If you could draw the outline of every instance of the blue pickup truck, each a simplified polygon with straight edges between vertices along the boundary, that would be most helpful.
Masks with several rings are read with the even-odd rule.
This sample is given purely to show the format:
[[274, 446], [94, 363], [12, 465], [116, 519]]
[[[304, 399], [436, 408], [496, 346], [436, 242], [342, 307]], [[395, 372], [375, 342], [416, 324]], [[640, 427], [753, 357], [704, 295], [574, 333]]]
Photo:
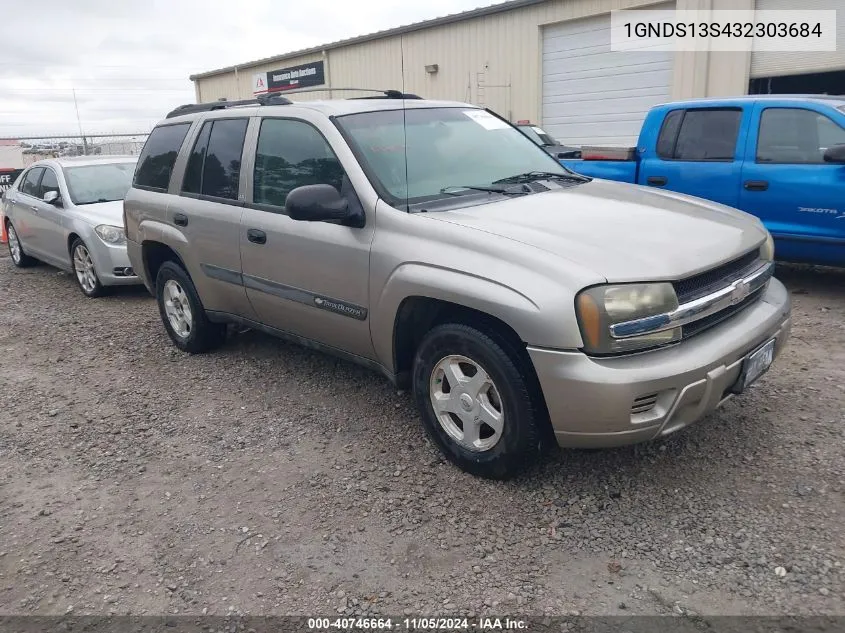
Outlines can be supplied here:
[[746, 211], [760, 218], [775, 238], [777, 259], [845, 267], [845, 97], [768, 95], [718, 99], [704, 99], [670, 103], [654, 107], [645, 119], [636, 148], [582, 148], [582, 159], [560, 161], [563, 165], [583, 175], [667, 189], [708, 199]]

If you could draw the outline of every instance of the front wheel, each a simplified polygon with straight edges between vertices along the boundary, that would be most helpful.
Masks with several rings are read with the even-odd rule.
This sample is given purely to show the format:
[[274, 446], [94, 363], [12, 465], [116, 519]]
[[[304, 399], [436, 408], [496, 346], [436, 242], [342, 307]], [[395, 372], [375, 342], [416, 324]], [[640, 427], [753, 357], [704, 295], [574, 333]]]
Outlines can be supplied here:
[[156, 279], [156, 296], [162, 321], [173, 343], [183, 351], [191, 353], [201, 353], [217, 348], [226, 340], [226, 325], [215, 323], [209, 321], [190, 276], [181, 266], [173, 262], [165, 262], [159, 270]]
[[538, 408], [533, 401], [526, 372], [520, 359], [497, 340], [483, 332], [464, 324], [446, 324], [434, 328], [426, 335], [418, 348], [414, 363], [413, 382], [415, 398], [428, 434], [450, 461], [471, 474], [496, 479], [509, 479], [517, 474], [538, 457], [540, 450], [540, 429]]
[[97, 275], [93, 260], [87, 247], [81, 239], [77, 237], [71, 245], [71, 258], [76, 280], [79, 287], [83, 293], [88, 297], [93, 298], [101, 296], [105, 293], [105, 289], [101, 283]]

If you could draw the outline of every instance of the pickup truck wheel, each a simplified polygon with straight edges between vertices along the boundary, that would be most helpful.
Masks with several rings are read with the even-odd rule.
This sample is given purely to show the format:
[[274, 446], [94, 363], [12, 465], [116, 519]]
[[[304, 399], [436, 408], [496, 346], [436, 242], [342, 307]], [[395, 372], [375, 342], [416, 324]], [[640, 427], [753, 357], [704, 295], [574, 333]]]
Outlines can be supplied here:
[[191, 353], [201, 353], [217, 348], [225, 341], [227, 325], [209, 322], [189, 274], [179, 265], [169, 261], [161, 265], [156, 278], [156, 296], [162, 321], [173, 343], [183, 351]]
[[471, 474], [494, 479], [508, 479], [516, 475], [539, 454], [540, 437], [536, 411], [527, 382], [520, 368], [521, 363], [496, 341], [485, 333], [463, 324], [446, 324], [434, 328], [425, 336], [416, 353], [413, 372], [414, 395], [428, 434], [450, 461]]

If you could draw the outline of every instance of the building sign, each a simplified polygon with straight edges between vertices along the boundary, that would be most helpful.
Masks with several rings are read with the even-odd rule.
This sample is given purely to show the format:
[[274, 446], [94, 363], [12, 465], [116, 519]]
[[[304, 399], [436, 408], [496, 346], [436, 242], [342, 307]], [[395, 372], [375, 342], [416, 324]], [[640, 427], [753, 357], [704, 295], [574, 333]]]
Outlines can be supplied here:
[[0, 167], [0, 194], [1, 194], [8, 190], [14, 183], [23, 170], [21, 169], [12, 169]]
[[324, 60], [262, 73], [256, 73], [253, 78], [254, 94], [259, 94], [285, 91], [318, 86], [325, 84]]

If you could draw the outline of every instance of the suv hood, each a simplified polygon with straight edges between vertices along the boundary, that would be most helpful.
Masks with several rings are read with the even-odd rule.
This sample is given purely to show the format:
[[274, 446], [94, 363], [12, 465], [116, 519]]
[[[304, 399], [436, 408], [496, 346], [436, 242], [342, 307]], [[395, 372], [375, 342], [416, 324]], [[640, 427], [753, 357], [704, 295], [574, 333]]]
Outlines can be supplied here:
[[574, 187], [527, 195], [476, 206], [426, 214], [430, 218], [483, 231], [541, 249], [589, 269], [611, 282], [665, 280], [675, 280], [703, 271], [747, 253], [765, 239], [765, 229], [755, 217], [723, 205], [673, 192], [601, 180], [594, 180]]

